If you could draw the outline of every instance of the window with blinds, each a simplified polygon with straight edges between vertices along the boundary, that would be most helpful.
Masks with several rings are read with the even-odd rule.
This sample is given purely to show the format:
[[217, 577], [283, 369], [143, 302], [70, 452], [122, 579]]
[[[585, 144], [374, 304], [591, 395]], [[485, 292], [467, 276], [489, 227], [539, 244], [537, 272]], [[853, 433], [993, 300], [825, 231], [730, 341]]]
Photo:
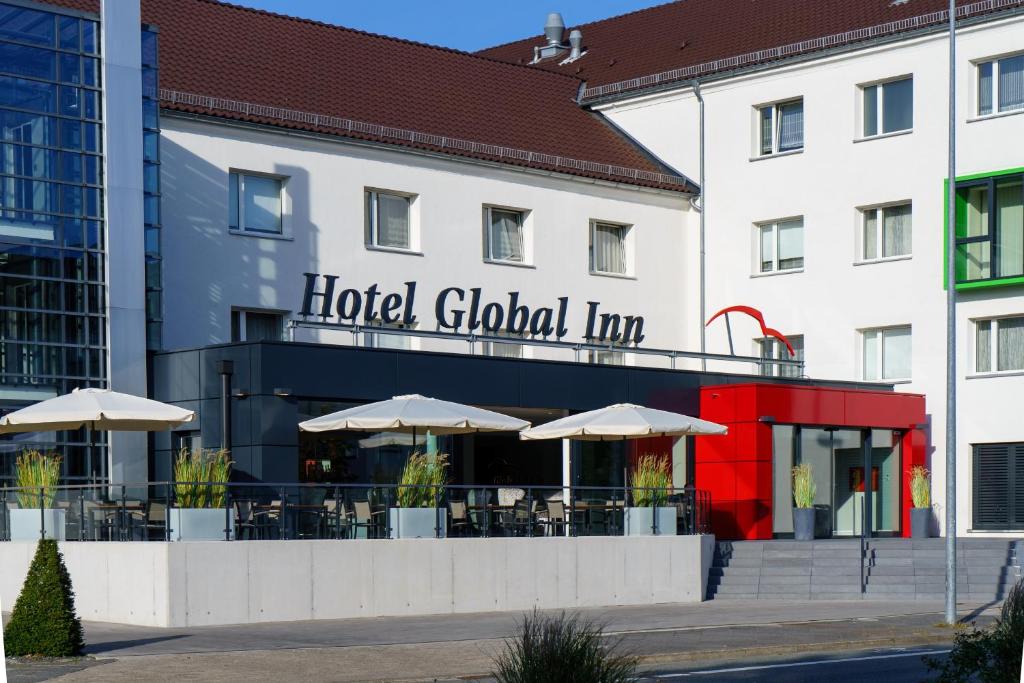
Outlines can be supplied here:
[[972, 528], [980, 530], [1024, 530], [1024, 443], [1002, 443], [998, 444], [978, 444], [973, 446], [973, 511]]
[[757, 120], [757, 156], [764, 156], [801, 150], [804, 146], [804, 117], [803, 100], [801, 98], [762, 106], [756, 108]]
[[863, 133], [864, 138], [910, 130], [913, 126], [913, 78], [902, 78], [886, 82], [861, 86]]
[[999, 59], [977, 63], [977, 116], [985, 116], [1024, 109], [1024, 53]]
[[372, 190], [365, 190], [366, 209], [365, 214], [365, 237], [367, 246], [389, 249], [413, 250], [411, 222], [411, 206], [413, 197], [408, 195]]

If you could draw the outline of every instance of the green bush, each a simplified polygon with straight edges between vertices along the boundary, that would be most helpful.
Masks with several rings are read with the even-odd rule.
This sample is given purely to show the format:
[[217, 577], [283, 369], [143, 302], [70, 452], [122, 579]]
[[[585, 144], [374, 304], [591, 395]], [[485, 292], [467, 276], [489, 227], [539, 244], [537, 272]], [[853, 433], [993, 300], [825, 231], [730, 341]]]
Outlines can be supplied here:
[[946, 660], [926, 656], [925, 661], [930, 670], [938, 672], [937, 683], [957, 683], [971, 681], [983, 683], [1019, 683], [1021, 674], [1022, 644], [1024, 644], [1024, 581], [1017, 583], [1009, 592], [1002, 606], [1000, 616], [990, 629], [969, 628], [960, 630], [955, 636], [953, 647]]
[[640, 456], [630, 478], [634, 505], [638, 507], [664, 506], [668, 498], [672, 482], [668, 458], [650, 453]]
[[40, 540], [21, 592], [14, 606], [10, 621], [4, 632], [7, 656], [32, 656], [65, 657], [81, 655], [84, 646], [81, 622], [75, 613], [74, 596], [70, 578], [55, 540]]
[[602, 628], [577, 616], [568, 617], [563, 613], [557, 616], [544, 616], [535, 611], [523, 617], [518, 635], [506, 642], [506, 649], [495, 658], [495, 669], [492, 673], [499, 683], [623, 683], [634, 680], [637, 658], [615, 652], [615, 645], [606, 647]]
[[397, 503], [399, 508], [433, 508], [440, 504], [439, 500], [447, 481], [448, 455], [438, 453], [432, 457], [414, 451], [409, 457], [398, 482]]

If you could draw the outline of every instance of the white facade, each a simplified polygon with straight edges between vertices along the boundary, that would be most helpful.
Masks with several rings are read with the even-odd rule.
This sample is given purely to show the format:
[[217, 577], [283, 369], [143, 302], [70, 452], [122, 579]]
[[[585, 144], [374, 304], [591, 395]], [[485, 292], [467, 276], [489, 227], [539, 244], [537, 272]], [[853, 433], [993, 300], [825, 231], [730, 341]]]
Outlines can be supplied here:
[[[933, 472], [933, 498], [940, 523], [944, 516], [945, 292], [943, 288], [943, 230], [947, 160], [947, 92], [948, 36], [940, 33], [705, 83], [706, 173], [703, 202], [707, 209], [707, 314], [739, 303], [761, 309], [768, 325], [788, 335], [803, 335], [808, 376], [824, 379], [861, 380], [871, 378], [863, 366], [863, 331], [898, 326], [911, 327], [912, 356], [910, 377], [899, 378], [897, 390], [925, 394], [930, 420], [929, 466]], [[973, 318], [1024, 314], [1024, 291], [1013, 286], [960, 292], [958, 310], [958, 533], [972, 533], [972, 444], [1024, 441], [1019, 405], [1024, 376], [978, 377], [973, 371]], [[1019, 17], [967, 27], [958, 33], [957, 131], [958, 145], [957, 176], [1024, 167], [1024, 112], [978, 120], [976, 61], [1024, 51], [1024, 20]], [[651, 150], [690, 177], [698, 178], [699, 126], [697, 101], [690, 87], [600, 106], [601, 111]], [[913, 76], [913, 128], [909, 131], [862, 140], [862, 86], [904, 76]], [[895, 258], [865, 262], [860, 251], [861, 208], [904, 202], [912, 203], [912, 252]], [[803, 98], [803, 151], [757, 158], [757, 106], [796, 98]], [[803, 217], [803, 268], [761, 275], [757, 255], [756, 225], [792, 217]], [[736, 318], [731, 325], [737, 354], [755, 353], [756, 323]], [[725, 325], [717, 321], [708, 331], [708, 351], [729, 352]]]
[[[588, 301], [600, 302], [599, 312], [643, 317], [644, 348], [695, 349], [697, 334], [695, 299], [683, 295], [695, 288], [694, 271], [685, 265], [696, 241], [696, 223], [687, 196], [409, 152], [215, 122], [193, 120], [165, 113], [162, 122], [162, 207], [164, 218], [163, 257], [170, 266], [164, 273], [164, 349], [178, 349], [232, 341], [231, 309], [274, 311], [294, 320], [302, 306], [306, 272], [337, 276], [335, 295], [349, 287], [362, 292], [375, 283], [381, 293], [406, 293], [406, 282], [415, 281], [416, 330], [436, 330], [435, 299], [445, 288], [458, 287], [467, 292], [461, 304], [451, 295], [445, 310], [469, 309], [470, 288], [482, 288], [481, 300], [508, 307], [510, 291], [519, 292], [520, 306], [558, 308], [558, 297], [567, 297], [565, 342], [583, 342]], [[282, 178], [283, 198], [282, 235], [259, 236], [229, 229], [229, 172], [240, 171]], [[367, 189], [411, 195], [411, 249], [368, 248], [364, 234]], [[490, 263], [484, 255], [484, 207], [514, 208], [524, 212], [524, 264]], [[592, 221], [630, 226], [626, 241], [627, 276], [621, 277], [591, 274], [588, 253]], [[353, 343], [350, 332], [298, 329], [296, 340]], [[468, 352], [468, 342], [412, 339], [412, 348]], [[572, 359], [572, 351], [535, 348], [526, 350], [527, 356]], [[667, 358], [634, 361], [668, 367]]]

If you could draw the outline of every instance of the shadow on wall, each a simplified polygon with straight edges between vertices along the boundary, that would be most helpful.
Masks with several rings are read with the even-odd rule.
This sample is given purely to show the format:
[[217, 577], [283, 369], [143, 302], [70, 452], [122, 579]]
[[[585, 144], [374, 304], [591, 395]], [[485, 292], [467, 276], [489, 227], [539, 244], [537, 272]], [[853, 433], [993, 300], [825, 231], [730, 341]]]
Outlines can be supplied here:
[[231, 308], [269, 309], [289, 315], [301, 299], [303, 281], [300, 274], [317, 267], [320, 228], [310, 220], [310, 178], [306, 168], [284, 165], [255, 169], [284, 177], [283, 238], [233, 234], [228, 231], [229, 201], [229, 169], [219, 168], [166, 137], [161, 140], [163, 229], [165, 349], [171, 350], [232, 341]]

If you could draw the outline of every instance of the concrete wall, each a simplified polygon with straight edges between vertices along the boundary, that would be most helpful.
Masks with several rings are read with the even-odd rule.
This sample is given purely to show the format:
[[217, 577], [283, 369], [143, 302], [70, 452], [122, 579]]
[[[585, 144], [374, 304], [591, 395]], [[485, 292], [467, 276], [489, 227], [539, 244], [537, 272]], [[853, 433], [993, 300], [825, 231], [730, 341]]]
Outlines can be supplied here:
[[[940, 523], [944, 520], [945, 292], [943, 286], [944, 181], [947, 175], [948, 35], [936, 34], [704, 84], [707, 155], [703, 203], [707, 208], [707, 309], [710, 314], [728, 305], [745, 304], [761, 309], [769, 327], [804, 337], [807, 375], [822, 379], [862, 379], [862, 329], [910, 324], [912, 331], [912, 376], [897, 389], [927, 395], [931, 432], [928, 464], [934, 475], [932, 492]], [[960, 534], [971, 531], [972, 489], [971, 444], [1024, 440], [1017, 398], [1024, 387], [1022, 374], [992, 376], [973, 372], [974, 318], [1024, 314], [1024, 297], [1019, 286], [960, 293], [957, 316], [959, 399], [957, 520]], [[976, 118], [977, 78], [973, 62], [1021, 50], [1024, 19], [1019, 16], [959, 30], [957, 49], [957, 176], [1024, 167], [1024, 146], [1012, 143], [1024, 137], [1024, 112], [983, 119]], [[603, 113], [670, 164], [693, 177], [698, 177], [698, 105], [689, 86], [657, 95], [621, 101], [601, 108]], [[866, 140], [860, 139], [858, 84], [911, 74], [914, 79], [913, 131]], [[912, 202], [912, 255], [870, 262], [857, 259], [857, 234], [861, 224], [858, 208], [898, 201]], [[793, 155], [755, 158], [752, 118], [757, 105], [798, 97], [804, 100], [804, 150]], [[766, 276], [756, 273], [754, 224], [792, 216], [804, 217], [804, 269]], [[736, 316], [731, 325], [737, 353], [752, 354], [759, 333], [755, 322]], [[718, 320], [708, 330], [708, 351], [728, 352], [726, 326]]]
[[[706, 593], [708, 573], [713, 558], [714, 536], [643, 537], [529, 538], [315, 541], [203, 543], [61, 543], [74, 587], [78, 612], [82, 619], [165, 627], [403, 615], [415, 615], [646, 604], [701, 601]], [[36, 546], [30, 542], [0, 543], [0, 599], [7, 608], [13, 607]]]

